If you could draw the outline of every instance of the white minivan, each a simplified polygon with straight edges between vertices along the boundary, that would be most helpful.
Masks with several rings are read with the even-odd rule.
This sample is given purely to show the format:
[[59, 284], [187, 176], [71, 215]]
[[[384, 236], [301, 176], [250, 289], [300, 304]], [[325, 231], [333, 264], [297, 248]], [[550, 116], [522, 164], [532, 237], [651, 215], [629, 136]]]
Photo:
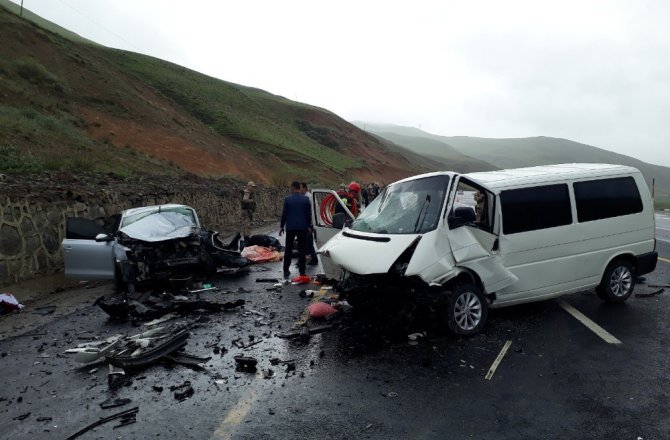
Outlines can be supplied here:
[[437, 172], [411, 177], [391, 184], [355, 219], [345, 207], [332, 217], [322, 200], [332, 198], [332, 190], [313, 190], [317, 238], [322, 264], [328, 276], [340, 279], [343, 293], [353, 304], [373, 286], [401, 286], [408, 295], [421, 290], [437, 293], [449, 328], [457, 334], [473, 334], [482, 329], [489, 307], [497, 307], [547, 299], [592, 288], [607, 302], [622, 302], [631, 295], [637, 277], [654, 270], [657, 262], [653, 205], [648, 188], [640, 172], [632, 167], [604, 164], [563, 164], [467, 174]]

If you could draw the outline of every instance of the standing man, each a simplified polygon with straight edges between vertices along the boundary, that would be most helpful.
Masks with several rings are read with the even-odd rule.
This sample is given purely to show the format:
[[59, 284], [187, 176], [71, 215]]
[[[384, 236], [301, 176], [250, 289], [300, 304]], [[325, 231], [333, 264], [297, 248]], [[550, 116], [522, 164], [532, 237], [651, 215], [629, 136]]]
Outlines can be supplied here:
[[291, 183], [291, 195], [285, 198], [282, 212], [279, 235], [281, 236], [286, 231], [285, 246], [285, 251], [283, 265], [283, 271], [285, 278], [290, 275], [290, 267], [294, 240], [297, 239], [299, 255], [298, 260], [298, 266], [300, 275], [305, 275], [306, 268], [305, 259], [305, 255], [307, 247], [307, 234], [310, 234], [312, 229], [309, 200], [301, 194], [300, 189], [301, 187], [299, 182], [295, 181]]
[[253, 181], [249, 181], [244, 189], [241, 203], [242, 219], [242, 233], [244, 242], [248, 242], [252, 227], [253, 217], [256, 207], [256, 202], [254, 192], [256, 185]]
[[[315, 248], [314, 241], [314, 229], [312, 228], [306, 239], [307, 241], [307, 253], [310, 257], [309, 265], [318, 265], [318, 259]], [[300, 183], [301, 188], [300, 190], [301, 194], [307, 197], [310, 203], [310, 215], [312, 227], [315, 223], [314, 218], [314, 213], [312, 196], [311, 192], [309, 192], [307, 184], [304, 182]]]

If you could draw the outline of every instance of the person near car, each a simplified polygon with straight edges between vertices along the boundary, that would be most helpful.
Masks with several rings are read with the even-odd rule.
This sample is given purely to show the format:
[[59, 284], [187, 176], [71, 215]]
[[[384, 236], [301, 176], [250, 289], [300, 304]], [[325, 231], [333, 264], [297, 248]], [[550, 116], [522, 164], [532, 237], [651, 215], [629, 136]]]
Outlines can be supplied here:
[[[359, 184], [355, 182], [351, 182], [348, 186], [346, 190], [341, 189], [336, 192], [341, 201], [354, 216], [354, 218], [358, 216], [361, 204], [360, 198], [360, 194], [361, 188]], [[334, 213], [344, 213], [345, 211], [338, 202], [336, 203]]]
[[[318, 259], [315, 248], [314, 239], [314, 229], [312, 229], [312, 233], [308, 234], [307, 239], [307, 254], [310, 258], [308, 265], [318, 265]], [[301, 188], [300, 193], [307, 197], [310, 203], [310, 210], [311, 224], [314, 225], [314, 213], [312, 195], [308, 188], [307, 183], [301, 182]]]
[[243, 194], [241, 202], [242, 230], [242, 234], [244, 242], [248, 242], [251, 231], [253, 221], [254, 213], [256, 209], [256, 201], [254, 191], [256, 185], [253, 181], [249, 181], [243, 190]]
[[283, 265], [284, 276], [289, 277], [294, 241], [297, 241], [298, 249], [298, 267], [300, 275], [305, 275], [306, 265], [307, 235], [311, 234], [312, 226], [310, 211], [310, 202], [300, 191], [301, 187], [299, 182], [295, 181], [290, 185], [291, 194], [285, 198], [281, 217], [279, 236], [286, 233], [285, 242], [285, 251]]

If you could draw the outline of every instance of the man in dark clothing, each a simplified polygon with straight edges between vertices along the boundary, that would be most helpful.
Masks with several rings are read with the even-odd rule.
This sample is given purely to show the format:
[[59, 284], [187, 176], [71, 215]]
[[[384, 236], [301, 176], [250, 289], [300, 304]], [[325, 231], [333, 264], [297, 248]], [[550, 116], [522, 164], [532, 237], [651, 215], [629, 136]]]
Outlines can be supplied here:
[[[307, 235], [306, 239], [307, 241], [307, 248], [306, 252], [310, 259], [308, 265], [318, 265], [318, 259], [315, 248], [314, 241], [314, 229], [312, 229], [311, 233]], [[312, 193], [308, 189], [307, 182], [300, 182], [301, 188], [300, 193], [307, 197], [310, 202], [310, 213], [311, 223], [314, 227], [314, 221], [312, 199]]]
[[299, 255], [298, 260], [298, 266], [300, 275], [305, 275], [306, 265], [307, 234], [311, 233], [312, 228], [312, 224], [309, 199], [300, 193], [301, 186], [299, 182], [291, 182], [291, 195], [285, 198], [282, 212], [279, 236], [286, 232], [284, 260], [283, 265], [284, 276], [289, 276], [294, 240], [297, 239]]

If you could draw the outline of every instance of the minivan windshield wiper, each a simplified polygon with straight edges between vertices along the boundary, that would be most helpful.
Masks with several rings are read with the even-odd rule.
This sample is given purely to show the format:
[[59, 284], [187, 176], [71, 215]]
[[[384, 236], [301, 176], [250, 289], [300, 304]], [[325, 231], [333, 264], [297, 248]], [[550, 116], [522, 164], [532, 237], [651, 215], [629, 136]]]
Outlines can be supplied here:
[[[425, 199], [420, 211], [415, 222], [414, 228], [413, 232], [416, 233], [422, 229], [427, 215], [429, 205], [430, 205], [431, 200], [431, 196], [428, 194]], [[423, 213], [423, 219], [419, 225], [419, 222]]]

